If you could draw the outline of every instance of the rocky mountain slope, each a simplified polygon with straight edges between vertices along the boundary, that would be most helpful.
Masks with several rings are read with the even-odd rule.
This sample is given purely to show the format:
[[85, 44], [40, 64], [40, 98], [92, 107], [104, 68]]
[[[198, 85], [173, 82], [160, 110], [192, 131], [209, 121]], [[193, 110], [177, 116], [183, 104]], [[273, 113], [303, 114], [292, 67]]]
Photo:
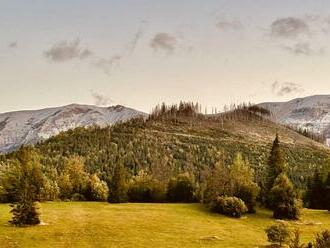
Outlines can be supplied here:
[[311, 131], [315, 133], [325, 135], [326, 139], [327, 145], [330, 146], [330, 95], [317, 95], [308, 97], [295, 99], [288, 102], [271, 102], [259, 104], [259, 106], [263, 107], [270, 110], [273, 114], [273, 120], [280, 123], [294, 126]]
[[108, 107], [100, 107], [89, 105], [83, 105], [73, 104], [67, 106], [43, 109], [39, 110], [11, 112], [0, 114], [0, 153], [11, 151], [24, 144], [32, 144], [47, 139], [64, 131], [78, 127], [85, 127], [95, 125], [103, 127], [109, 125], [119, 122], [126, 121], [134, 117], [141, 116], [147, 117], [146, 114], [120, 105]]

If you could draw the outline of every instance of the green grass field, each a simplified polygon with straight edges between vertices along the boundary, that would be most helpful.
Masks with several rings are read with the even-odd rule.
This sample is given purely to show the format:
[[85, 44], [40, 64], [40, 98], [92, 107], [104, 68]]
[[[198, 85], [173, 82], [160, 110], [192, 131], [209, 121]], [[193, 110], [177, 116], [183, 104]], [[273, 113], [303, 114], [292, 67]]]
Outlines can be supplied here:
[[[88, 202], [51, 202], [42, 204], [42, 225], [33, 227], [19, 228], [7, 224], [10, 219], [9, 206], [4, 204], [0, 205], [0, 247], [114, 247], [249, 247], [265, 247], [267, 243], [264, 231], [265, 227], [275, 222], [271, 217], [271, 212], [260, 209], [256, 215], [248, 215], [240, 219], [234, 219], [210, 213], [199, 204], [115, 204]], [[290, 222], [291, 228], [298, 227], [303, 231], [302, 237], [304, 241], [312, 239], [317, 231], [324, 229], [330, 229], [330, 214], [326, 211], [304, 210], [302, 218], [299, 222]]]

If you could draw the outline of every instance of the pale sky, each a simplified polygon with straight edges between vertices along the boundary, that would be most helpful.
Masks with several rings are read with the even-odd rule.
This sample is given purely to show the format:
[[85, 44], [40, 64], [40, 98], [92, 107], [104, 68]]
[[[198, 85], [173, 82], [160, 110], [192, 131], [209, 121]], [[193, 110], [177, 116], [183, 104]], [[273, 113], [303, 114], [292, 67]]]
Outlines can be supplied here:
[[0, 112], [27, 109], [36, 109], [73, 103], [107, 105], [120, 104], [148, 112], [155, 105], [160, 102], [175, 103], [181, 100], [197, 101], [208, 108], [215, 107], [220, 109], [226, 104], [242, 102], [282, 101], [302, 96], [330, 93], [330, 1], [324, 0], [139, 0], [0, 0]]

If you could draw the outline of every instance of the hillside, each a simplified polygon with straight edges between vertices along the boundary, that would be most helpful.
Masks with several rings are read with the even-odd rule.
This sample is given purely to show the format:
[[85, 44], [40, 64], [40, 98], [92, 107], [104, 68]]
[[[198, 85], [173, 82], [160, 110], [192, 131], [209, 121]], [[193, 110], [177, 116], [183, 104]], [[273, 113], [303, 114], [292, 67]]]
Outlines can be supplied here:
[[60, 132], [79, 127], [86, 127], [96, 125], [103, 127], [109, 125], [122, 121], [126, 121], [137, 116], [147, 116], [146, 114], [120, 105], [109, 107], [101, 107], [86, 105], [71, 104], [66, 106], [60, 107], [29, 111], [19, 111], [0, 114], [0, 153], [5, 152], [12, 151], [24, 144], [35, 144], [35, 143], [49, 138], [60, 133]]
[[326, 139], [326, 143], [330, 146], [330, 95], [318, 95], [302, 98], [294, 99], [288, 102], [271, 102], [259, 104], [259, 106], [269, 109], [273, 114], [273, 120], [280, 123], [290, 125], [313, 132], [319, 134], [324, 135]]
[[302, 187], [306, 185], [307, 179], [315, 168], [323, 169], [329, 165], [328, 161], [330, 153], [328, 148], [319, 143], [305, 137], [292, 130], [250, 113], [241, 115], [233, 113], [219, 118], [206, 117], [202, 115], [192, 116], [161, 117], [147, 120], [137, 119], [106, 128], [92, 127], [88, 129], [80, 128], [63, 133], [37, 145], [38, 149], [44, 157], [45, 164], [61, 168], [63, 158], [75, 154], [85, 157], [85, 163], [89, 172], [102, 172], [104, 180], [113, 169], [119, 158], [123, 159], [125, 165], [131, 174], [135, 175], [139, 170], [144, 169], [148, 171], [161, 181], [166, 181], [170, 177], [181, 171], [189, 171], [201, 182], [210, 168], [220, 161], [230, 162], [237, 152], [242, 153], [249, 161], [256, 172], [256, 180], [261, 184], [264, 177], [264, 167], [267, 161], [272, 142], [276, 134], [279, 133], [288, 164], [290, 176], [297, 185]]

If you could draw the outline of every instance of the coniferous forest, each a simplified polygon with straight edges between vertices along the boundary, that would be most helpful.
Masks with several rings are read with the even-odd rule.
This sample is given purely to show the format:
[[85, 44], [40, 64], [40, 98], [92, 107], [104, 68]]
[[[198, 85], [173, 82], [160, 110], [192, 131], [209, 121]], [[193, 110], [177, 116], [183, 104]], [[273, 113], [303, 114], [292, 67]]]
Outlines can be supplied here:
[[[270, 113], [264, 109], [250, 105], [235, 106], [225, 113], [208, 115], [202, 114], [199, 104], [181, 102], [179, 105], [161, 105], [156, 107], [147, 118], [136, 118], [126, 122], [102, 128], [95, 126], [70, 130], [33, 146], [24, 146], [12, 153], [1, 155], [0, 172], [1, 202], [11, 204], [12, 224], [18, 226], [35, 225], [40, 223], [40, 202], [51, 201], [102, 201], [112, 203], [202, 203], [208, 211], [238, 218], [244, 215], [257, 213], [259, 206], [272, 210], [274, 219], [291, 220], [299, 220], [303, 207], [315, 209], [330, 209], [330, 158], [328, 150], [317, 142], [303, 136], [291, 129], [271, 122], [268, 117]], [[275, 236], [288, 231], [286, 226], [273, 226], [266, 230], [270, 242], [278, 242]]]

